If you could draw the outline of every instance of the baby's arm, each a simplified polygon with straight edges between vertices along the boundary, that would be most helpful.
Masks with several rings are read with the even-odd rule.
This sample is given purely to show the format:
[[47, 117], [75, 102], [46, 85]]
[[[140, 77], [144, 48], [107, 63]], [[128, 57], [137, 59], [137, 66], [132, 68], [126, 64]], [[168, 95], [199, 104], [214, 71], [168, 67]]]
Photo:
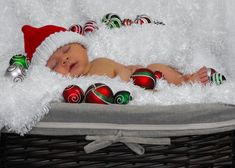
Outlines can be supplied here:
[[132, 75], [136, 70], [140, 68], [144, 68], [144, 66], [140, 65], [129, 65], [125, 67], [127, 68], [131, 71]]
[[115, 72], [116, 72], [116, 76], [117, 74], [121, 79], [125, 81], [129, 81], [130, 77], [136, 70], [136, 69], [143, 68], [143, 66], [141, 65], [131, 65], [125, 66], [121, 64], [118, 64], [118, 65]]
[[128, 82], [130, 79], [131, 74], [132, 76], [132, 72], [130, 68], [128, 68], [125, 66], [121, 64], [118, 64], [117, 62], [117, 66], [115, 68], [115, 74], [119, 76], [121, 79], [122, 80]]

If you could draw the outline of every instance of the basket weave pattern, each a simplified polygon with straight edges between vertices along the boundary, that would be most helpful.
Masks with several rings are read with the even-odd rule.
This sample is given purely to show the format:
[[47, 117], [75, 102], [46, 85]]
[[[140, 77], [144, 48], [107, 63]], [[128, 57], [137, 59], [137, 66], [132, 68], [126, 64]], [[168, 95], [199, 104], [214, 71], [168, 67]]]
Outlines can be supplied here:
[[2, 168], [25, 167], [23, 168], [31, 167], [36, 168], [40, 167], [61, 168], [73, 168], [77, 167], [82, 168], [102, 168], [106, 167], [119, 168], [181, 168], [202, 167], [229, 168], [234, 166], [233, 159], [234, 161], [234, 132], [225, 132], [217, 134], [174, 137], [171, 137], [171, 146], [157, 145], [142, 145], [145, 149], [145, 154], [140, 156], [135, 154], [124, 145], [120, 143], [114, 144], [106, 148], [87, 155], [82, 148], [90, 142], [85, 140], [85, 136], [56, 136], [30, 135], [20, 136], [15, 134], [3, 133], [1, 135], [1, 163], [0, 167]]

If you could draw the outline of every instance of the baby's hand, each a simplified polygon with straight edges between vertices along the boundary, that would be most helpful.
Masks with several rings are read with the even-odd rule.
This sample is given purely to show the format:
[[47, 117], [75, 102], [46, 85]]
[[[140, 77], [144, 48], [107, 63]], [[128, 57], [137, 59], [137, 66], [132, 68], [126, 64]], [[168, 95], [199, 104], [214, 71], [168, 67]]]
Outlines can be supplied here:
[[207, 68], [205, 66], [201, 68], [199, 70], [193, 74], [192, 75], [190, 80], [195, 81], [201, 82], [203, 84], [207, 84], [209, 81], [207, 72]]

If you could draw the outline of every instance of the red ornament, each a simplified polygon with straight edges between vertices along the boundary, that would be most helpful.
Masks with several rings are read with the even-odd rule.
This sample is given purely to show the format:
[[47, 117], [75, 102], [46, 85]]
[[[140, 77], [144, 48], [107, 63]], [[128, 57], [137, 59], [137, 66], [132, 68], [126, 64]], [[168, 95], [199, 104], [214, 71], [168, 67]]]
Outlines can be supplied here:
[[114, 95], [111, 89], [106, 85], [102, 83], [96, 83], [90, 86], [89, 86], [85, 93], [85, 102], [88, 103], [107, 104], [111, 104], [113, 103]]
[[75, 32], [81, 35], [84, 35], [84, 31], [82, 26], [80, 25], [75, 25], [77, 24], [73, 25], [69, 28], [70, 31]]
[[81, 103], [84, 97], [84, 93], [82, 89], [79, 86], [75, 85], [70, 85], [64, 89], [63, 94], [64, 100], [69, 103]]
[[158, 79], [164, 79], [164, 77], [162, 73], [163, 72], [157, 71], [155, 71], [154, 74], [157, 80]]
[[152, 19], [148, 16], [146, 15], [138, 15], [134, 22], [136, 24], [141, 24], [139, 25], [146, 24], [153, 23]]
[[85, 23], [84, 28], [84, 32], [87, 33], [92, 32], [99, 29], [98, 28], [98, 27], [96, 22], [94, 21], [89, 21]]
[[135, 85], [137, 85], [146, 89], [153, 89], [155, 87], [156, 83], [156, 78], [153, 72], [150, 70], [146, 68], [141, 68], [139, 69], [138, 69], [132, 74], [130, 78], [133, 79]]
[[209, 78], [215, 73], [216, 73], [216, 70], [212, 68], [207, 68], [207, 74]]
[[131, 19], [124, 19], [122, 22], [123, 25], [126, 26], [131, 26], [133, 22]]

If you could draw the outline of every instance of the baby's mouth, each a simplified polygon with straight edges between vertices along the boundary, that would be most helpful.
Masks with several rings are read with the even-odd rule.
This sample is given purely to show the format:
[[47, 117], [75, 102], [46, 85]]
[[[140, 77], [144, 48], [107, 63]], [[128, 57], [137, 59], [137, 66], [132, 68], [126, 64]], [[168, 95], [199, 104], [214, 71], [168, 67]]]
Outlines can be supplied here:
[[73, 63], [72, 63], [69, 68], [69, 72], [70, 71], [79, 63], [77, 62]]

